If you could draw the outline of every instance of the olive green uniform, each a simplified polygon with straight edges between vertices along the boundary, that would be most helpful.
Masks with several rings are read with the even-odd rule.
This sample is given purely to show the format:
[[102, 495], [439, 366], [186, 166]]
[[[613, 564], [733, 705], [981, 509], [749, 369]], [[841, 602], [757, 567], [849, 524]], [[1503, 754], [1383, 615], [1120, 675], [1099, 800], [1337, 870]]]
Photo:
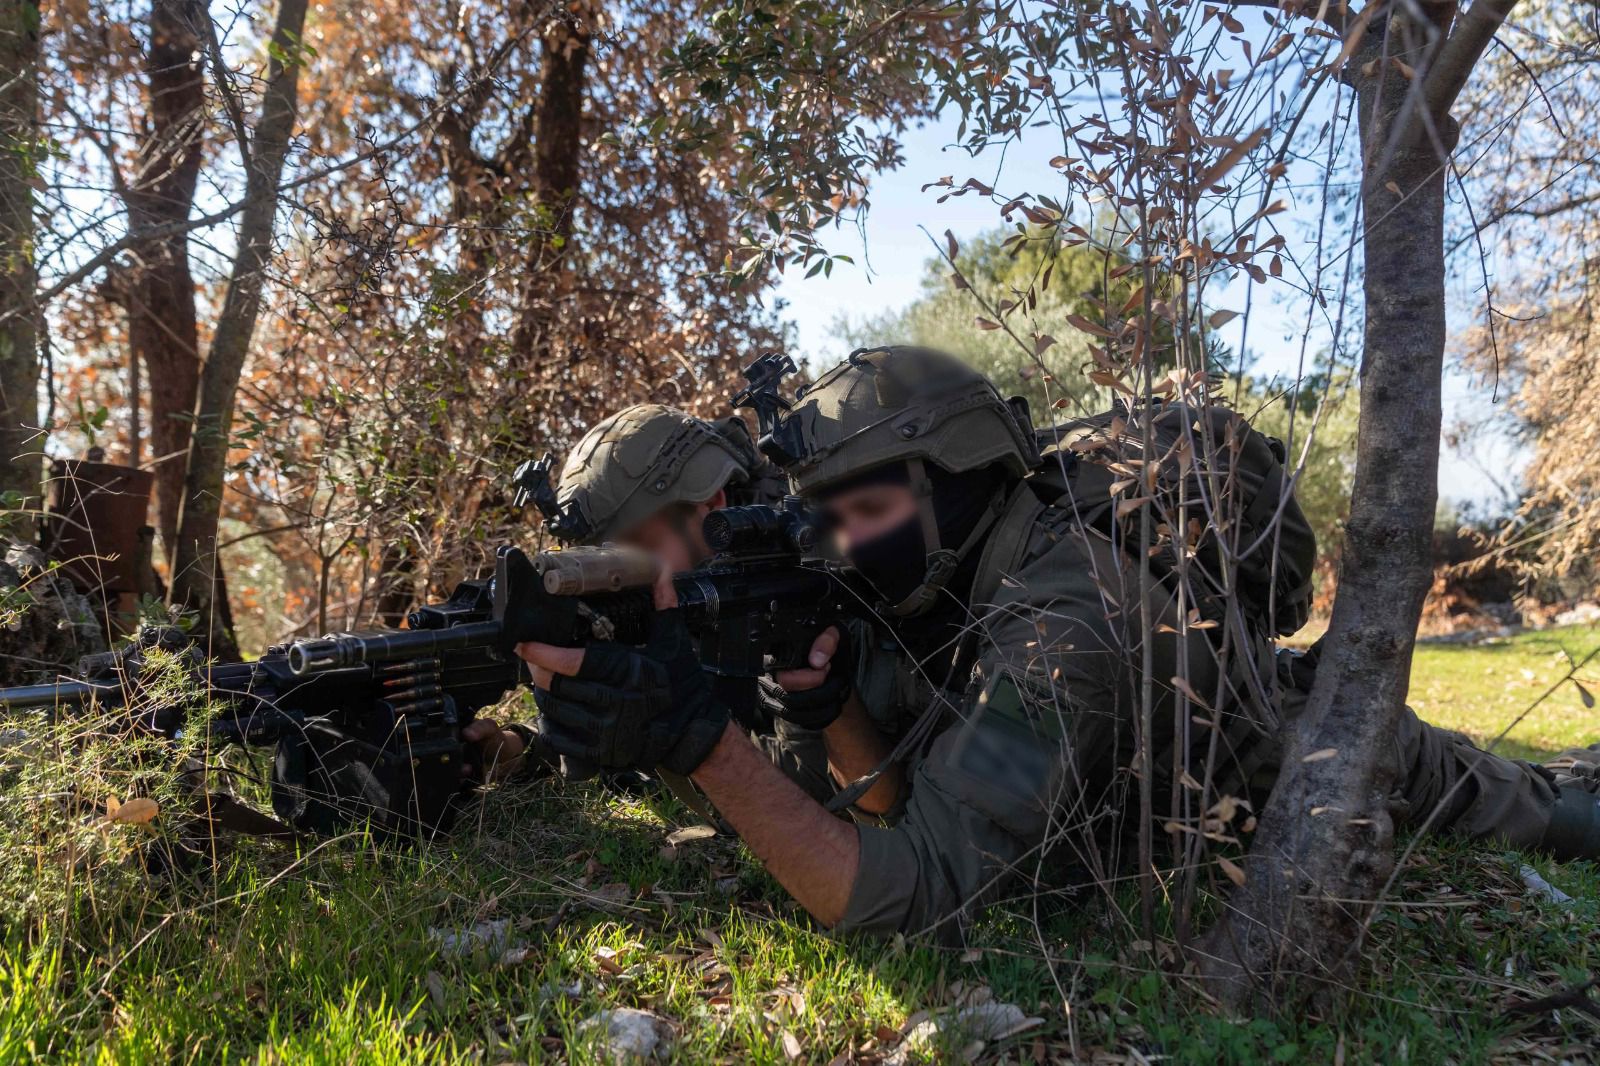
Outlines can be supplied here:
[[[983, 550], [970, 603], [978, 604], [962, 691], [933, 694], [943, 705], [938, 728], [921, 750], [908, 753], [909, 796], [888, 821], [859, 818], [860, 866], [840, 929], [880, 933], [933, 931], [952, 937], [970, 914], [1024, 880], [1029, 888], [1066, 888], [1114, 872], [1103, 846], [1127, 850], [1128, 812], [1137, 810], [1135, 727], [1143, 677], [1152, 679], [1158, 812], [1169, 811], [1176, 750], [1188, 748], [1193, 777], [1201, 778], [1213, 728], [1218, 732], [1214, 781], [1259, 803], [1277, 771], [1278, 749], [1271, 736], [1270, 714], [1293, 715], [1303, 707], [1306, 684], [1293, 655], [1257, 641], [1253, 671], [1238, 668], [1221, 678], [1215, 642], [1202, 630], [1141, 637], [1177, 623], [1177, 612], [1164, 585], [1153, 585], [1141, 617], [1138, 572], [1105, 538], [1079, 527], [1064, 507], [1043, 503], [1025, 484], [1018, 486]], [[1539, 843], [1549, 823], [1559, 784], [1556, 773], [1482, 752], [1460, 735], [1428, 726], [1407, 710], [1397, 737], [1397, 817], [1416, 822], [1444, 803], [1431, 825], [1524, 847]], [[870, 642], [857, 668], [857, 689], [874, 720], [893, 737], [928, 703], [907, 703], [932, 690]], [[766, 745], [780, 766], [816, 796], [831, 791], [819, 736], [787, 726]], [[1250, 694], [1249, 674], [1266, 675], [1268, 713], [1213, 715], [1206, 705], [1262, 706], [1262, 689]], [[1187, 723], [1191, 735], [1173, 740], [1174, 723]], [[1168, 679], [1183, 678], [1188, 696]]]

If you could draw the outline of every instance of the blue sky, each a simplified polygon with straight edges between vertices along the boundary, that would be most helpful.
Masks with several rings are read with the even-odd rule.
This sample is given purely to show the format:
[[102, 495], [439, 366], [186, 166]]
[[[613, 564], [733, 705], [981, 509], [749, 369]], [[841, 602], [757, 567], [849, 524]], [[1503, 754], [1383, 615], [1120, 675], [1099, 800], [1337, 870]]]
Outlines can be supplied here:
[[[946, 147], [955, 141], [955, 122], [944, 119], [909, 132], [904, 139], [905, 166], [876, 179], [862, 233], [845, 228], [825, 236], [829, 250], [854, 256], [856, 265], [837, 265], [831, 277], [804, 278], [798, 269], [785, 275], [775, 291], [798, 331], [798, 350], [812, 365], [825, 365], [843, 356], [834, 325], [841, 316], [857, 318], [903, 307], [920, 295], [924, 264], [935, 252], [928, 234], [939, 236], [948, 228], [961, 240], [999, 224], [996, 206], [973, 195], [935, 203], [942, 189], [921, 190], [921, 186], [943, 175], [954, 174], [958, 184], [970, 175], [992, 183], [999, 173], [1001, 189], [1038, 188], [1037, 175], [1052, 174], [1046, 161], [1060, 149], [1042, 137], [1010, 147], [1002, 166], [998, 157], [971, 159], [964, 150]], [[1256, 367], [1264, 373], [1294, 375], [1306, 329], [1306, 298], [1286, 289], [1258, 291], [1251, 303], [1247, 337], [1243, 317], [1224, 328], [1222, 337], [1237, 349], [1243, 338]], [[1503, 487], [1514, 482], [1523, 458], [1503, 435], [1490, 433], [1467, 454], [1444, 445], [1440, 465], [1440, 492], [1448, 500], [1493, 506], [1504, 502]], [[1446, 377], [1445, 421], [1481, 424], [1497, 419], [1504, 405], [1493, 400], [1490, 386], [1457, 371]], [[1465, 323], [1477, 303], [1469, 287], [1451, 286], [1452, 322]], [[1314, 222], [1320, 189], [1291, 202], [1284, 230], [1299, 216]], [[1240, 278], [1215, 297], [1217, 307], [1244, 310], [1247, 280]], [[1310, 351], [1327, 342], [1322, 330], [1313, 328]]]

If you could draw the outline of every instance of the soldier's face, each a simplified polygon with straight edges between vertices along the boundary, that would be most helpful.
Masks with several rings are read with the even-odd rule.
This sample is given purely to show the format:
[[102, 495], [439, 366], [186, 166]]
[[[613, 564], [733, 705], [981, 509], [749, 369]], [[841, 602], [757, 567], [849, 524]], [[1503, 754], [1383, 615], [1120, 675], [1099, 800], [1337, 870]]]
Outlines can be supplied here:
[[871, 484], [843, 491], [828, 498], [824, 506], [840, 554], [848, 556], [852, 549], [876, 539], [915, 517], [917, 513], [916, 498], [908, 486], [897, 484]]
[[721, 490], [711, 499], [700, 503], [663, 509], [629, 529], [622, 532], [615, 538], [619, 543], [645, 551], [655, 556], [670, 573], [678, 573], [693, 569], [707, 560], [712, 554], [704, 539], [702, 527], [705, 516], [711, 511], [726, 506], [726, 493]]

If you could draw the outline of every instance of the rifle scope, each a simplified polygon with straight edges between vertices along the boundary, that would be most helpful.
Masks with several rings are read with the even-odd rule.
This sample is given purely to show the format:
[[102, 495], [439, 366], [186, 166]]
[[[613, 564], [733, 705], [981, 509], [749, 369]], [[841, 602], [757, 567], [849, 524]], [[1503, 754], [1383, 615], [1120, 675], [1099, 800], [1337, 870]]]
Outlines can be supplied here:
[[817, 525], [815, 519], [797, 502], [786, 501], [781, 508], [759, 505], [737, 506], [711, 511], [703, 521], [702, 532], [708, 546], [716, 553], [750, 555], [777, 554], [806, 555], [815, 548], [817, 541]]

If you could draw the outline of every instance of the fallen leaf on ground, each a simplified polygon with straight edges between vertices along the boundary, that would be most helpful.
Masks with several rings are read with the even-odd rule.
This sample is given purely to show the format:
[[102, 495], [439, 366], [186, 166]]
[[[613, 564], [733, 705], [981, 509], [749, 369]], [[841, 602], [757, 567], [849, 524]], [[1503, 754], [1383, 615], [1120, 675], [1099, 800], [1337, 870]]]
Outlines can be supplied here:
[[669, 834], [666, 838], [667, 843], [675, 847], [690, 842], [715, 837], [717, 833], [716, 829], [710, 825], [698, 824], [679, 829]]

